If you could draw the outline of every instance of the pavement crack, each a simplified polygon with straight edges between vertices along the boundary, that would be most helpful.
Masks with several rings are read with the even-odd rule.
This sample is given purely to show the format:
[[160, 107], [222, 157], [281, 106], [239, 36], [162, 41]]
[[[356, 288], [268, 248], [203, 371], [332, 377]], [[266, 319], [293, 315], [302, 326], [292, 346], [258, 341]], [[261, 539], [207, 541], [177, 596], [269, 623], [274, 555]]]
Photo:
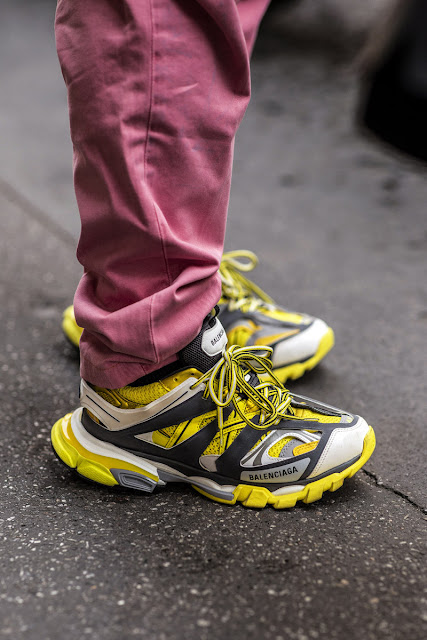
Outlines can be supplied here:
[[422, 506], [403, 492], [387, 484], [380, 480], [376, 474], [366, 469], [362, 469], [362, 472], [374, 481], [375, 485], [380, 488], [382, 488], [390, 492], [403, 499], [422, 513], [427, 515], [427, 509]]
[[36, 205], [31, 202], [30, 200], [4, 179], [0, 178], [0, 193], [5, 199], [19, 207], [23, 212], [35, 220], [41, 225], [46, 228], [54, 235], [69, 246], [75, 248], [76, 241], [72, 234], [67, 231], [54, 221]]

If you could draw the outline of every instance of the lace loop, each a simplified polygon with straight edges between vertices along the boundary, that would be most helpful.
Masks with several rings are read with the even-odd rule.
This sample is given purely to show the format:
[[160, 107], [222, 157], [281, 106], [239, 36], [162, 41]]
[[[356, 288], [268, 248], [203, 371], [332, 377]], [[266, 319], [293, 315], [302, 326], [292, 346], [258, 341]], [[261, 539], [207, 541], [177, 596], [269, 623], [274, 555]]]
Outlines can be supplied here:
[[258, 263], [258, 258], [253, 252], [246, 250], [238, 250], [229, 252], [223, 254], [219, 270], [222, 284], [223, 295], [228, 301], [230, 308], [236, 309], [246, 305], [253, 311], [260, 306], [276, 307], [274, 301], [260, 288], [254, 283], [244, 276], [242, 272], [248, 272], [253, 270]]
[[[230, 404], [243, 421], [255, 429], [264, 430], [279, 423], [283, 419], [298, 419], [291, 405], [292, 397], [290, 393], [280, 382], [271, 370], [272, 363], [270, 357], [273, 350], [269, 347], [263, 346], [241, 347], [233, 345], [224, 351], [220, 360], [194, 384], [192, 388], [205, 384], [204, 396], [211, 399], [217, 406], [219, 432], [221, 448], [223, 446], [224, 410]], [[249, 418], [248, 413], [243, 411], [239, 402], [241, 394], [251, 400], [259, 412], [259, 423], [255, 422]], [[250, 385], [251, 371], [257, 375], [266, 374], [270, 377], [271, 381], [261, 382], [255, 386]]]

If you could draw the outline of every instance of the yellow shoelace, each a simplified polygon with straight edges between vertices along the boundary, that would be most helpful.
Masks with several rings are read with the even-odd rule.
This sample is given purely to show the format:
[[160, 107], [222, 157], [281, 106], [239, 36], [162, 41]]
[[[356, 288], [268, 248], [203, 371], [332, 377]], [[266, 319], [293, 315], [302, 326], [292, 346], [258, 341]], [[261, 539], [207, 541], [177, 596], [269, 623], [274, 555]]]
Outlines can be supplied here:
[[274, 301], [259, 287], [243, 275], [243, 272], [249, 272], [253, 270], [258, 263], [258, 258], [253, 252], [246, 250], [237, 250], [224, 253], [222, 259], [219, 269], [222, 284], [223, 296], [227, 299], [230, 309], [237, 309], [247, 305], [248, 310], [252, 311], [261, 306], [268, 306], [271, 308], [276, 308]]
[[[270, 347], [261, 346], [241, 347], [233, 345], [224, 351], [222, 357], [215, 366], [202, 376], [191, 388], [195, 388], [205, 382], [204, 398], [210, 397], [217, 406], [220, 441], [220, 446], [223, 447], [224, 408], [231, 404], [242, 420], [256, 429], [264, 430], [279, 423], [283, 419], [301, 419], [294, 415], [294, 411], [291, 406], [292, 398], [291, 394], [280, 382], [271, 370], [272, 364], [270, 357], [273, 351]], [[259, 423], [254, 423], [242, 409], [238, 401], [242, 399], [240, 394], [247, 396], [260, 411]], [[272, 381], [262, 382], [254, 387], [248, 382], [251, 373], [262, 374], [267, 373]]]

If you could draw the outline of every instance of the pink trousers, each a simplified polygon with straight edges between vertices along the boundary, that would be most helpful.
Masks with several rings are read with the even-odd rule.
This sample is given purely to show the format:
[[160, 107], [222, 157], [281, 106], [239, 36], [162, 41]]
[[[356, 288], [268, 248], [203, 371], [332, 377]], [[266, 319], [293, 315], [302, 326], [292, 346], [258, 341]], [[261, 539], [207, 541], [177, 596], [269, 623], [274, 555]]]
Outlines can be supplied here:
[[250, 98], [249, 55], [268, 0], [59, 0], [56, 18], [57, 49], [68, 92], [76, 194], [82, 225], [77, 256], [85, 270], [75, 296], [76, 320], [84, 329], [81, 344], [81, 374], [87, 381], [102, 386], [116, 389], [176, 359], [176, 353], [196, 336], [205, 317], [221, 297], [218, 270], [223, 248], [231, 175], [234, 138]]

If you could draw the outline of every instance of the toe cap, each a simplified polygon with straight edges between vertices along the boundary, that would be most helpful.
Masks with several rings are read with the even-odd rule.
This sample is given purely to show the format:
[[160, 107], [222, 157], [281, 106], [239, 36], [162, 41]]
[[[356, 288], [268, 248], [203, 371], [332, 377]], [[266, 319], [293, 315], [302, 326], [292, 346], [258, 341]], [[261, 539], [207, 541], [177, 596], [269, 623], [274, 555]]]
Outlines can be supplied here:
[[309, 326], [297, 334], [274, 345], [273, 360], [273, 367], [277, 367], [284, 366], [288, 364], [305, 360], [315, 355], [319, 347], [321, 341], [329, 329], [328, 325], [322, 319], [315, 319]]
[[340, 428], [339, 426], [333, 431], [314, 469], [308, 478], [311, 479], [323, 474], [360, 456], [363, 449], [365, 437], [369, 430], [369, 426], [363, 418], [357, 416], [357, 422], [353, 426]]

